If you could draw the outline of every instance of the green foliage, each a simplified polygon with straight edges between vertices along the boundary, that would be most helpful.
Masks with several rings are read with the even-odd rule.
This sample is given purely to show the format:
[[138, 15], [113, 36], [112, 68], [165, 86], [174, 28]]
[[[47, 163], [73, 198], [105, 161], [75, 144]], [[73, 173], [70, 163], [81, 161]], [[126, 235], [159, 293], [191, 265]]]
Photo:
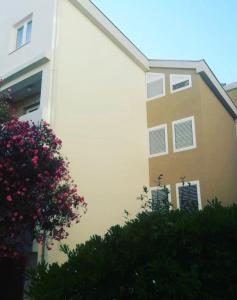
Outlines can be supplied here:
[[105, 237], [94, 236], [84, 244], [80, 244], [72, 252], [65, 246], [64, 251], [69, 256], [68, 261], [61, 266], [57, 264], [49, 265], [39, 265], [37, 270], [31, 274], [31, 280], [30, 299], [35, 300], [89, 300], [93, 299], [106, 300], [154, 300], [158, 299], [165, 300], [174, 299], [187, 300], [210, 300], [237, 299], [237, 206], [223, 207], [216, 200], [200, 211], [194, 211], [187, 213], [186, 211], [172, 210], [168, 214], [142, 213], [122, 227], [118, 225], [110, 228]]

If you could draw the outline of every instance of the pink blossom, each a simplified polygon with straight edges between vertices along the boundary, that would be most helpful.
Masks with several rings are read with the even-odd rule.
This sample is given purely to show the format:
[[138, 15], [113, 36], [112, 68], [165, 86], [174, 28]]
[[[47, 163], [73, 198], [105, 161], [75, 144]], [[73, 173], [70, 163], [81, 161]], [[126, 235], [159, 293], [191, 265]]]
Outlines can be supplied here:
[[13, 200], [11, 195], [7, 195], [6, 198], [6, 199], [8, 202], [12, 202]]

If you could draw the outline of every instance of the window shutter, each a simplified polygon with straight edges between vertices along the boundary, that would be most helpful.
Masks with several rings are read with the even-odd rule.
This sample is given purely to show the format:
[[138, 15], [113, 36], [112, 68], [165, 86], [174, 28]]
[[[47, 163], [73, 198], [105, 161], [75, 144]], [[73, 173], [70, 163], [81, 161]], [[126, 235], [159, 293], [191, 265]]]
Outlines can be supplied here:
[[174, 124], [175, 145], [175, 149], [180, 149], [194, 146], [193, 127], [193, 123], [192, 119], [189, 119], [182, 122], [178, 122]]
[[180, 186], [178, 189], [179, 193], [179, 197], [180, 209], [184, 209], [191, 205], [192, 208], [194, 208], [198, 209], [198, 194], [197, 185], [195, 184], [191, 185]]
[[155, 73], [148, 73], [147, 76], [147, 99], [155, 98], [156, 97], [163, 96], [164, 94], [164, 76], [163, 74]]
[[150, 155], [162, 154], [167, 153], [167, 149], [166, 132], [166, 128], [167, 127], [163, 126], [162, 127], [154, 129], [149, 131], [149, 147]]
[[152, 211], [159, 211], [167, 205], [167, 203], [169, 203], [167, 190], [163, 189], [156, 189], [151, 191], [152, 201]]

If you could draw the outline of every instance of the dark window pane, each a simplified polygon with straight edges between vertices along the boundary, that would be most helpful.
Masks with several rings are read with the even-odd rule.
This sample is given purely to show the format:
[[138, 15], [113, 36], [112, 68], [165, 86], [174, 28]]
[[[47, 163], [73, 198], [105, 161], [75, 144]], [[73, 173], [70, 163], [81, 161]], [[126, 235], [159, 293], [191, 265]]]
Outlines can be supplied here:
[[180, 208], [181, 210], [194, 209], [198, 209], [198, 198], [197, 185], [187, 185], [179, 187], [179, 198]]
[[156, 190], [152, 190], [152, 211], [160, 211], [169, 210], [169, 204], [168, 195], [169, 193], [167, 189], [158, 189]]
[[173, 84], [172, 86], [174, 91], [175, 90], [176, 90], [184, 87], [189, 85], [189, 80], [185, 80], [185, 81], [180, 82], [176, 84]]

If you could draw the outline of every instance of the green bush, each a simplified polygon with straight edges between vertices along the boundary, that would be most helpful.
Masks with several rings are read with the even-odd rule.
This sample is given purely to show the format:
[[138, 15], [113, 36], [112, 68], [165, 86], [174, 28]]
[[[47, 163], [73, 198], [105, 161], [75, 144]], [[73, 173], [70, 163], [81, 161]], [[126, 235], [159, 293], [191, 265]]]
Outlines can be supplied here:
[[31, 279], [30, 298], [44, 300], [74, 300], [78, 299], [109, 300], [133, 300], [178, 299], [182, 300], [191, 299], [204, 300], [237, 299], [237, 206], [225, 207], [218, 205], [204, 207], [203, 211], [194, 211], [190, 213], [174, 210], [167, 214], [147, 213], [140, 214], [136, 219], [130, 221], [123, 227], [117, 225], [110, 228], [105, 237], [93, 236], [88, 242], [77, 246], [75, 250], [69, 251], [65, 245], [64, 250], [68, 255], [68, 261], [61, 266], [57, 264], [48, 265], [39, 265], [37, 270], [31, 273]]

